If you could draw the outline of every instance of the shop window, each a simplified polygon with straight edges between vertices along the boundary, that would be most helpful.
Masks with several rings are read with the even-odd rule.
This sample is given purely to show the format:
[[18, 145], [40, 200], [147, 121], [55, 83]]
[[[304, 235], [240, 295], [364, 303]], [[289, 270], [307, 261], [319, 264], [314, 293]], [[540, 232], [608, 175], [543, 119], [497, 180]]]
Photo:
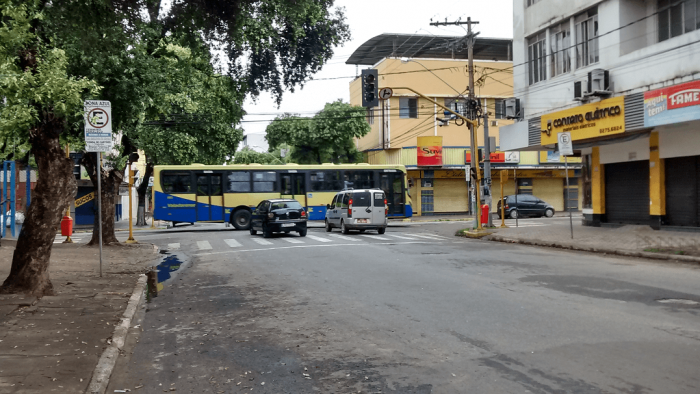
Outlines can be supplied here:
[[412, 98], [401, 97], [399, 100], [399, 118], [418, 118], [417, 111], [417, 98]]
[[528, 39], [528, 50], [529, 84], [533, 84], [541, 81], [546, 80], [546, 33], [544, 31], [529, 38]]
[[550, 58], [551, 66], [551, 72], [553, 77], [559, 75], [570, 72], [571, 70], [571, 61], [569, 48], [571, 45], [571, 34], [569, 20], [567, 20], [562, 23], [552, 28], [550, 32], [551, 42], [551, 54]]
[[589, 10], [575, 17], [576, 35], [576, 68], [584, 67], [599, 62], [598, 39], [598, 18], [597, 7]]

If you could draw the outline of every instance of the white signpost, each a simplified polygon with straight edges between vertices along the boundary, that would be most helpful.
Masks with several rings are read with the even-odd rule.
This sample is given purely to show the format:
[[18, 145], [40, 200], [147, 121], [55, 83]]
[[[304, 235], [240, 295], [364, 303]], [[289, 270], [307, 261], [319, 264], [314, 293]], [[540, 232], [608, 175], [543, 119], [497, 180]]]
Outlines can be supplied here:
[[570, 215], [570, 225], [571, 237], [573, 240], [573, 225], [571, 207], [569, 206], [570, 200], [570, 193], [568, 171], [568, 162], [567, 157], [574, 155], [573, 149], [573, 145], [570, 132], [563, 132], [558, 134], [558, 150], [561, 156], [564, 156], [565, 162], [566, 184], [567, 189], [566, 194], [565, 209], [569, 211]]
[[111, 102], [102, 100], [86, 100], [84, 104], [86, 152], [97, 152], [96, 168], [98, 169], [97, 174], [98, 227], [100, 277], [102, 277], [102, 226], [101, 203], [101, 172], [102, 166], [101, 153], [107, 151], [111, 151], [113, 146], [112, 133]]

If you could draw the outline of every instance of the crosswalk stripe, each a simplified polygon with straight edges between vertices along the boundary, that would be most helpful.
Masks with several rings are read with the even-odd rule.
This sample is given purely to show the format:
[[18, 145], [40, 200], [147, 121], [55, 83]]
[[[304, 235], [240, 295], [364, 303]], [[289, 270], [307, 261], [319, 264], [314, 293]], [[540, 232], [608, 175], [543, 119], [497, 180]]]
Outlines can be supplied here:
[[416, 234], [411, 234], [411, 236], [426, 239], [430, 239], [435, 240], [442, 239], [444, 238], [432, 235]]
[[302, 244], [305, 242], [301, 240], [296, 238], [280, 238], [283, 240], [290, 243], [295, 244]]
[[368, 234], [360, 234], [360, 236], [366, 237], [379, 240], [387, 241], [390, 239], [381, 236]]
[[212, 248], [211, 244], [207, 241], [197, 241], [197, 245], [200, 250], [207, 250], [212, 249]]
[[180, 248], [180, 243], [171, 243], [169, 244], [168, 245], [168, 249], [171, 250], [175, 250]]
[[329, 239], [324, 238], [312, 235], [307, 235], [307, 238], [310, 238], [320, 242], [331, 242], [331, 240]]
[[400, 239], [410, 240], [414, 240], [414, 238], [403, 236], [401, 235], [387, 234], [388, 236]]
[[240, 247], [242, 246], [241, 243], [234, 239], [225, 239], [224, 242], [230, 247]]
[[266, 240], [261, 238], [252, 238], [253, 241], [261, 245], [272, 245], [272, 242]]
[[446, 237], [434, 234], [425, 233], [422, 233], [418, 234], [414, 234], [417, 235], [422, 236], [426, 236], [439, 239], [445, 239]]
[[351, 241], [356, 242], [361, 240], [354, 238], [351, 236], [344, 235], [338, 234], [327, 234], [327, 236], [328, 236], [341, 239], [348, 241]]

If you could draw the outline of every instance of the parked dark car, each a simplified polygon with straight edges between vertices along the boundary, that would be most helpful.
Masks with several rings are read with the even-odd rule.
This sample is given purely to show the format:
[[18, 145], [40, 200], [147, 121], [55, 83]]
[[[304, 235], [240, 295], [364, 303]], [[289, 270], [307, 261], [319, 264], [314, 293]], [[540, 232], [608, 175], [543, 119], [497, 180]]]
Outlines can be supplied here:
[[281, 232], [288, 233], [293, 231], [299, 233], [299, 236], [304, 237], [307, 233], [307, 216], [306, 212], [300, 203], [293, 199], [269, 199], [261, 202], [256, 208], [251, 218], [250, 235], [256, 235], [258, 231], [262, 231], [263, 237], [267, 238], [276, 232]]
[[[505, 197], [506, 201], [505, 210], [505, 216], [514, 219], [519, 217], [532, 216], [540, 217], [544, 216], [548, 217], [552, 217], [555, 212], [553, 206], [535, 196], [523, 194], [519, 194], [517, 197], [517, 205], [516, 203], [516, 195], [510, 195]], [[501, 206], [502, 200], [499, 200], [497, 204], [497, 213], [500, 220], [501, 217]]]

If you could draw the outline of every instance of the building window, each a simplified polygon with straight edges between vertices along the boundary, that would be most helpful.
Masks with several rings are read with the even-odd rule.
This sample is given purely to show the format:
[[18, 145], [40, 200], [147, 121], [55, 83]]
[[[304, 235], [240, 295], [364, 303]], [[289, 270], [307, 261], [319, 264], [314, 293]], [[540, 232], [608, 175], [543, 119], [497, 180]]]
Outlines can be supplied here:
[[367, 114], [366, 118], [369, 125], [373, 125], [375, 116], [374, 115], [374, 108], [367, 108]]
[[529, 74], [529, 83], [533, 84], [546, 79], [546, 32], [542, 32], [528, 39], [528, 52]]
[[598, 42], [598, 21], [597, 8], [593, 8], [575, 17], [576, 35], [576, 68], [584, 67], [599, 61]]
[[551, 52], [551, 71], [553, 77], [559, 75], [570, 72], [571, 70], [571, 63], [569, 47], [571, 46], [571, 34], [569, 21], [568, 20], [554, 27], [550, 30]]
[[657, 5], [658, 8], [659, 42], [693, 31], [700, 28], [700, 0], [687, 0], [683, 1], [677, 0], [658, 0]]
[[527, 5], [528, 7], [535, 4], [536, 3], [540, 1], [541, 0], [527, 0]]
[[405, 98], [401, 97], [403, 98], [399, 98], [399, 118], [417, 118], [417, 98]]
[[[466, 100], [459, 98], [446, 98], [444, 101], [444, 105], [454, 111], [466, 117]], [[446, 116], [453, 116], [451, 114]]]
[[494, 115], [495, 119], [506, 119], [505, 114], [505, 99], [495, 99], [494, 102]]

